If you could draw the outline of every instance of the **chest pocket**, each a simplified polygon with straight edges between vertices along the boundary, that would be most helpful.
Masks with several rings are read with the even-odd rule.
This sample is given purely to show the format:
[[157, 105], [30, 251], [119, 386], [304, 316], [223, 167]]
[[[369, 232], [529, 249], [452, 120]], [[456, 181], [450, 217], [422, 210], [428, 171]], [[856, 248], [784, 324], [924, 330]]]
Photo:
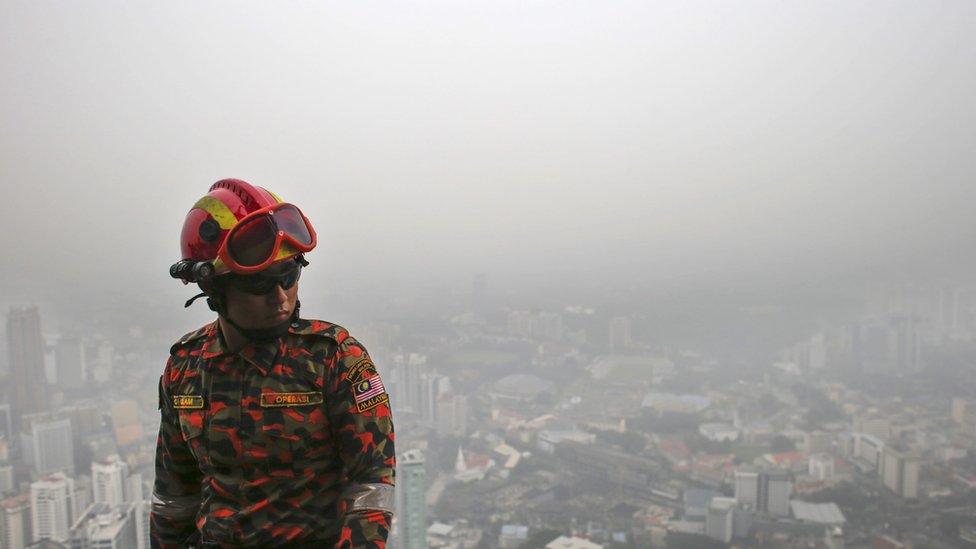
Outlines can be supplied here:
[[199, 464], [201, 469], [207, 468], [208, 463], [206, 446], [206, 440], [202, 435], [204, 431], [205, 410], [199, 409], [178, 409], [180, 429], [182, 436], [187, 445]]
[[334, 450], [331, 431], [325, 412], [325, 399], [321, 388], [312, 380], [283, 380], [267, 379], [258, 390], [254, 398], [255, 409], [250, 413], [255, 420], [254, 436], [249, 453], [252, 457], [265, 460], [272, 476], [292, 476], [306, 470], [315, 469], [324, 460], [329, 462]]

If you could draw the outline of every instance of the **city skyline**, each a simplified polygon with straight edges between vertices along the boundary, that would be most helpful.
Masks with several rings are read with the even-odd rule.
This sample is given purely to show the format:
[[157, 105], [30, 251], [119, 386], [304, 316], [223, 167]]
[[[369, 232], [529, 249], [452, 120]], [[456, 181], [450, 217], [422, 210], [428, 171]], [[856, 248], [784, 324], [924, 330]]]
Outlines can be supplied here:
[[[961, 520], [950, 509], [971, 497], [976, 483], [976, 465], [971, 460], [976, 434], [976, 394], [969, 357], [976, 357], [976, 286], [884, 285], [832, 318], [789, 326], [790, 344], [757, 339], [748, 360], [671, 341], [646, 331], [647, 318], [594, 303], [592, 307], [566, 303], [552, 309], [478, 299], [487, 286], [482, 279], [439, 317], [411, 310], [409, 298], [395, 314], [365, 319], [349, 329], [368, 346], [391, 395], [400, 459], [422, 463], [428, 547], [451, 547], [454, 542], [513, 548], [549, 535], [608, 547], [616, 536], [630, 544], [667, 543], [678, 546], [697, 538], [744, 542], [773, 531], [800, 540], [855, 540], [865, 536], [905, 541], [947, 539], [938, 522]], [[84, 535], [144, 536], [144, 507], [117, 509], [121, 503], [139, 502], [152, 482], [152, 448], [158, 421], [155, 384], [162, 362], [152, 359], [174, 328], [144, 326], [108, 312], [106, 318], [91, 318], [92, 326], [117, 327], [87, 336], [67, 335], [68, 350], [45, 334], [44, 354], [52, 361], [44, 378], [49, 409], [24, 415], [24, 430], [14, 439], [0, 440], [0, 489], [13, 536], [24, 523], [23, 488], [62, 471], [73, 481], [70, 529], [86, 512], [113, 526]], [[598, 518], [614, 509], [637, 513], [652, 526], [598, 533], [628, 524], [626, 517]], [[902, 520], [900, 527], [877, 529], [877, 517]], [[902, 516], [920, 504], [926, 513]], [[24, 315], [16, 307], [7, 316]]]
[[[615, 549], [657, 547], [949, 548], [976, 542], [976, 227], [971, 211], [976, 194], [976, 2], [887, 2], [536, 1], [270, 4], [33, 3], [13, 0], [0, 19], [0, 120], [0, 250], [0, 464], [0, 549], [19, 549], [42, 539], [67, 545], [146, 549], [163, 369], [174, 341], [217, 318], [202, 300], [183, 306], [200, 289], [171, 278], [186, 213], [217, 179], [241, 178], [301, 207], [319, 236], [298, 284], [302, 316], [344, 326], [368, 351], [377, 373], [367, 397], [386, 390], [396, 427], [397, 487], [391, 549]], [[213, 413], [205, 394], [195, 422]]]

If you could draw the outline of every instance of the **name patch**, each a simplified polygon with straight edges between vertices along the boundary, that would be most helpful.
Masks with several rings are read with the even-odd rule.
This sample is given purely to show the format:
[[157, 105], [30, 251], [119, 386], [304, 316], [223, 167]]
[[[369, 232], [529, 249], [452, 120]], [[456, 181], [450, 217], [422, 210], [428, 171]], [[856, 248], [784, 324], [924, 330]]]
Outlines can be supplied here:
[[298, 392], [294, 393], [262, 393], [260, 404], [263, 407], [280, 407], [301, 406], [315, 404], [319, 404], [323, 402], [323, 397], [321, 393], [317, 392]]
[[173, 407], [176, 409], [201, 409], [204, 405], [203, 397], [194, 395], [173, 395]]
[[356, 382], [354, 386], [354, 393], [356, 405], [359, 412], [363, 412], [375, 407], [380, 404], [387, 402], [389, 399], [382, 382], [378, 374], [374, 374], [366, 379]]

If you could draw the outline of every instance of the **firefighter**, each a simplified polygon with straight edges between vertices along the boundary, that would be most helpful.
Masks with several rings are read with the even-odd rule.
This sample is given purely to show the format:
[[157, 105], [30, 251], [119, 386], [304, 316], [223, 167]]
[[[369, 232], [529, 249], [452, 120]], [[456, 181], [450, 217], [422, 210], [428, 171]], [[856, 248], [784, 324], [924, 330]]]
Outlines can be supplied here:
[[339, 324], [299, 317], [298, 280], [307, 262], [303, 256], [316, 247], [316, 232], [300, 209], [267, 190], [234, 178], [217, 181], [186, 215], [181, 237], [182, 259], [169, 269], [173, 277], [198, 284], [202, 292], [185, 304], [203, 296], [218, 318], [181, 338], [172, 347], [159, 384], [160, 431], [158, 436], [150, 526], [152, 547], [384, 547], [392, 519], [395, 464], [394, 431], [387, 392], [366, 349]]

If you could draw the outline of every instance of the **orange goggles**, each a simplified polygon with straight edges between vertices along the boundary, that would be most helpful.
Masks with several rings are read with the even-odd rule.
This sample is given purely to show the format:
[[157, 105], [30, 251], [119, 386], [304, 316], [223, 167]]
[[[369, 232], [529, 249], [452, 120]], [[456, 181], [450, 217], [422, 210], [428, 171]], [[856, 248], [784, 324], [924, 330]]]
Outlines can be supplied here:
[[287, 246], [293, 249], [285, 252], [303, 253], [312, 250], [316, 244], [316, 233], [308, 220], [296, 206], [288, 203], [278, 203], [253, 212], [244, 217], [231, 229], [218, 251], [217, 257], [233, 272], [241, 274], [251, 274], [265, 269], [278, 260], [283, 246]]

